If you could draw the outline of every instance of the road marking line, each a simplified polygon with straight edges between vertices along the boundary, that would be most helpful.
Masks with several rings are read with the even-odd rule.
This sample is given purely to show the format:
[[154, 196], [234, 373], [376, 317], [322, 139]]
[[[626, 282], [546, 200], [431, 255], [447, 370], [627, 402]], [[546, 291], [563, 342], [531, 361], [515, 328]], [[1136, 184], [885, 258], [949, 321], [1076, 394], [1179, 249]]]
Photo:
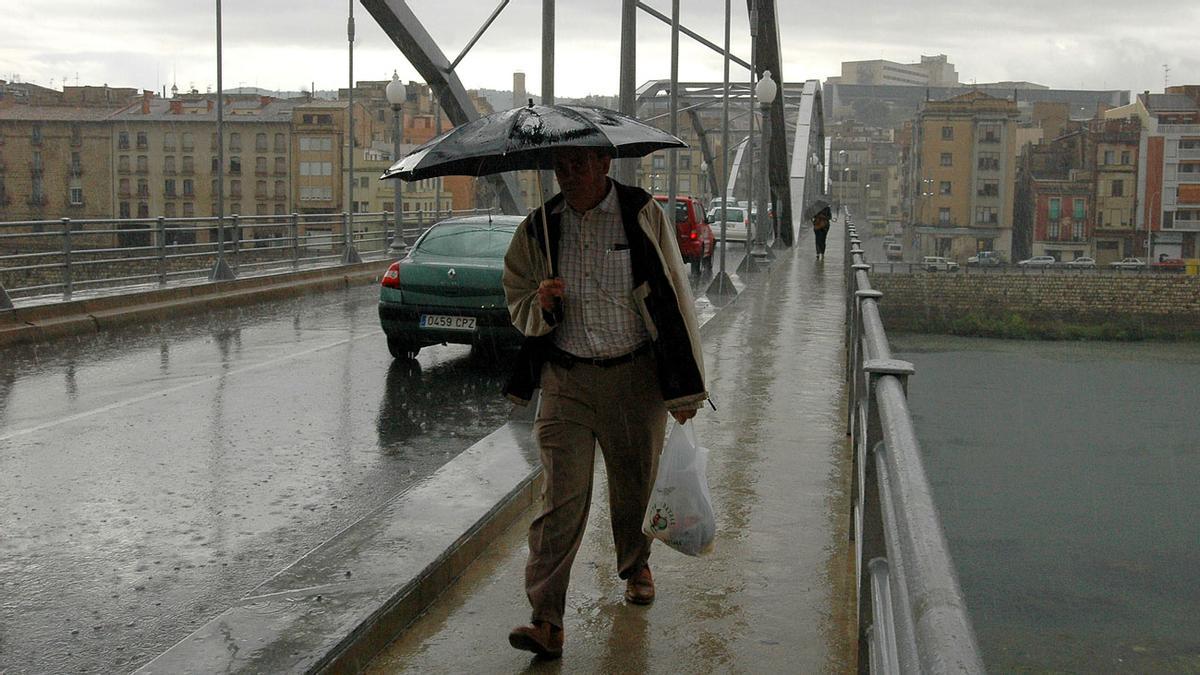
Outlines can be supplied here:
[[152, 392], [90, 410], [78, 413], [46, 423], [14, 431], [0, 436], [1, 442], [86, 418], [98, 414], [107, 412], [161, 396], [166, 396], [185, 389], [202, 385], [222, 378], [260, 369], [282, 362], [349, 343], [354, 340], [378, 336], [378, 332], [374, 331], [323, 345], [215, 375], [207, 376], [195, 381]]

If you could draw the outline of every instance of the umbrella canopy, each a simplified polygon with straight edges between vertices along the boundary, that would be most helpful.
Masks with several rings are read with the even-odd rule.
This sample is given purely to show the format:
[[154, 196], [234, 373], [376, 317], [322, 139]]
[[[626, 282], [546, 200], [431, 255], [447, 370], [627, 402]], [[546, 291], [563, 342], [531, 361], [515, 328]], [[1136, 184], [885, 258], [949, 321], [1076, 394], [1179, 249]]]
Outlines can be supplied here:
[[824, 210], [830, 210], [830, 203], [821, 199], [816, 199], [806, 207], [804, 218], [806, 220], [811, 220], [819, 213]]
[[588, 147], [606, 150], [614, 157], [640, 157], [660, 149], [676, 147], [686, 148], [687, 144], [670, 134], [627, 115], [603, 108], [567, 105], [535, 105], [531, 103], [527, 106], [494, 113], [455, 128], [418, 147], [386, 171], [381, 178], [398, 178], [409, 181], [452, 175], [482, 176], [506, 171], [553, 169], [553, 149], [571, 147]]

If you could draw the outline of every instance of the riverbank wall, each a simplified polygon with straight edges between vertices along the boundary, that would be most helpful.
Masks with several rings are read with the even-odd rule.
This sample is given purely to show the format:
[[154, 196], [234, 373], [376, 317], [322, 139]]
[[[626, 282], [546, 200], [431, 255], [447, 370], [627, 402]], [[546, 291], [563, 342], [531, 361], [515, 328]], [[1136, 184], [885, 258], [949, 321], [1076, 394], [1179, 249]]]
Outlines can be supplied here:
[[1093, 274], [981, 274], [975, 275], [917, 272], [900, 274], [871, 274], [872, 285], [883, 293], [880, 308], [887, 330], [1022, 339], [1091, 339], [1106, 340], [1177, 339], [1200, 340], [1200, 276], [1102, 272]]

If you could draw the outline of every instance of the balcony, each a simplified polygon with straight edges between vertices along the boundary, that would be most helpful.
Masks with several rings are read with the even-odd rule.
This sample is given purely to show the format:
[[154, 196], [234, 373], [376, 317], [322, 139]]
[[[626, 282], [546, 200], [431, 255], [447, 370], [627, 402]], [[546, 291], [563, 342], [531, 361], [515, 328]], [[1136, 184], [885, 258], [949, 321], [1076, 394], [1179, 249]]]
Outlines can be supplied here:
[[1000, 138], [996, 136], [985, 136], [981, 138], [977, 141], [981, 144], [996, 144], [1000, 143]]
[[75, 177], [82, 176], [84, 172], [83, 167], [79, 164], [71, 163], [68, 168], [68, 171], [70, 175]]
[[118, 150], [126, 150], [130, 149], [130, 145], [128, 139], [118, 140]]
[[118, 173], [127, 175], [131, 173], [131, 168], [127, 165], [119, 166], [117, 170]]
[[1178, 159], [1184, 160], [1195, 159], [1200, 159], [1200, 148], [1180, 148], [1178, 151]]

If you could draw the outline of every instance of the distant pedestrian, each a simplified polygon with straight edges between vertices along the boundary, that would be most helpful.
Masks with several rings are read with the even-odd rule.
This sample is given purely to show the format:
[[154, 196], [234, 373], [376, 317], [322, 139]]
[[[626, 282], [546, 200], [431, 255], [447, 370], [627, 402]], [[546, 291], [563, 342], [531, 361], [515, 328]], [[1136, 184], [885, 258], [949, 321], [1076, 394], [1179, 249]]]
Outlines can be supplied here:
[[812, 221], [815, 238], [816, 256], [818, 260], [823, 260], [826, 244], [826, 240], [832, 215], [831, 209], [827, 206], [814, 214]]
[[689, 420], [707, 397], [698, 329], [687, 274], [676, 242], [675, 227], [648, 192], [609, 180], [610, 157], [593, 149], [574, 148], [557, 151], [552, 158], [561, 193], [526, 218], [515, 234], [506, 255], [503, 282], [513, 322], [526, 336], [505, 393], [526, 404], [539, 384], [543, 394], [534, 427], [544, 469], [541, 512], [530, 525], [525, 587], [532, 609], [531, 624], [515, 627], [508, 636], [511, 646], [551, 658], [562, 654], [563, 623], [571, 566], [582, 540], [592, 496], [594, 449], [598, 443], [605, 459], [618, 576], [626, 581], [625, 600], [642, 606], [655, 600], [655, 587], [648, 563], [652, 540], [641, 528], [654, 480], [668, 413], [680, 424]]

